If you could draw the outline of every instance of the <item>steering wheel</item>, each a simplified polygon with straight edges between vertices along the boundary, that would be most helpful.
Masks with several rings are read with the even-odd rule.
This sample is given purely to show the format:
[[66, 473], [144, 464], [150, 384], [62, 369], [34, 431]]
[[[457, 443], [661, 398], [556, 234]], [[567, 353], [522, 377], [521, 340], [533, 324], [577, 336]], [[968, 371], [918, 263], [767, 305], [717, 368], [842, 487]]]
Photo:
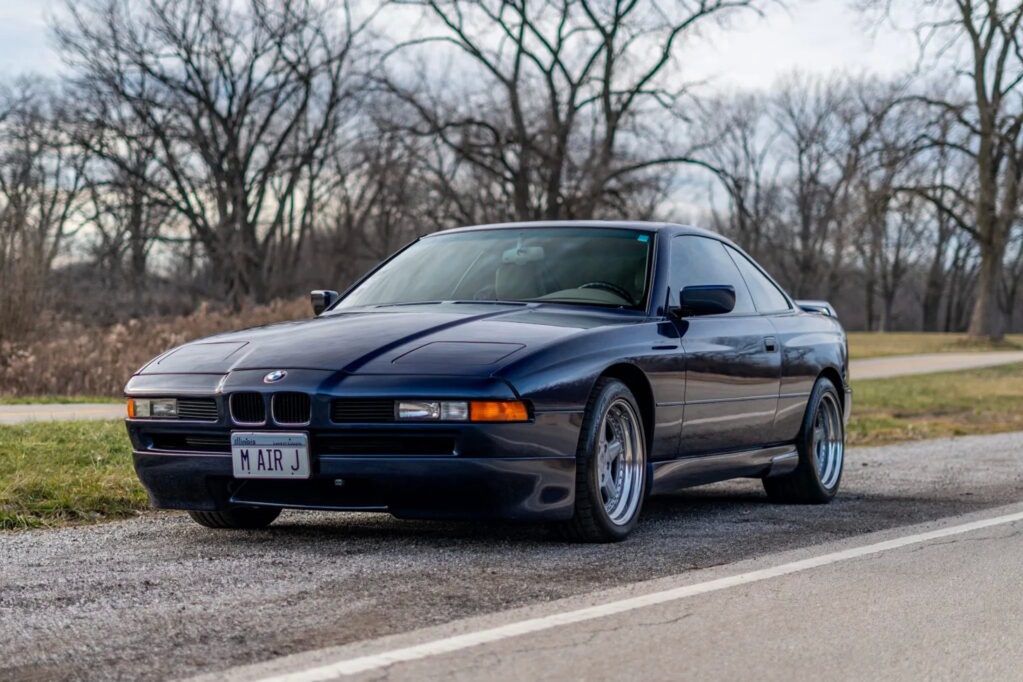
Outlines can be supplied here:
[[622, 287], [613, 283], [604, 281], [592, 281], [576, 287], [580, 289], [592, 288], [605, 290], [619, 296], [629, 304], [634, 306], [635, 302], [629, 292]]

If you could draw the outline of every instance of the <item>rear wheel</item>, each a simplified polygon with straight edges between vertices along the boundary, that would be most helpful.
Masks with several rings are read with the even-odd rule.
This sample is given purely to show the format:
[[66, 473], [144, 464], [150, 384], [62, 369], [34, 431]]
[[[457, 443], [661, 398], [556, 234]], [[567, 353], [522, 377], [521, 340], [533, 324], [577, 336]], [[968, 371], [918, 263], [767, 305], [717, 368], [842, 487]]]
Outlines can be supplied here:
[[575, 509], [573, 518], [560, 525], [563, 536], [575, 541], [592, 542], [622, 541], [635, 526], [642, 506], [646, 482], [646, 453], [642, 419], [635, 397], [622, 382], [610, 378], [602, 378], [597, 382], [586, 409], [577, 453]]
[[794, 471], [786, 475], [764, 479], [763, 484], [770, 499], [775, 502], [786, 503], [818, 504], [829, 502], [838, 491], [844, 466], [845, 437], [842, 406], [837, 389], [829, 379], [821, 378], [817, 382], [812, 393], [797, 444], [799, 463]]
[[214, 512], [198, 511], [188, 511], [189, 515], [193, 521], [207, 528], [224, 529], [257, 529], [269, 526], [280, 514], [282, 510], [269, 508], [241, 508]]

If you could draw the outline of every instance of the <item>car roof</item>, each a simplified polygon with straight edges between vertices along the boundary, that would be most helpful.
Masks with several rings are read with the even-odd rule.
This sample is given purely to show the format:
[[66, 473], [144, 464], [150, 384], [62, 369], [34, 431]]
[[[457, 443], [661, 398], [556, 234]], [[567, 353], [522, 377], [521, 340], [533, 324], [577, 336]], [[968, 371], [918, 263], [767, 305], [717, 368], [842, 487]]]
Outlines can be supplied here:
[[728, 239], [715, 232], [694, 226], [670, 223], [639, 221], [572, 220], [562, 220], [558, 221], [529, 221], [487, 224], [446, 229], [426, 236], [427, 237], [438, 235], [472, 231], [531, 228], [576, 228], [580, 227], [618, 229], [638, 229], [674, 235], [681, 234], [693, 234], [711, 237], [731, 243]]

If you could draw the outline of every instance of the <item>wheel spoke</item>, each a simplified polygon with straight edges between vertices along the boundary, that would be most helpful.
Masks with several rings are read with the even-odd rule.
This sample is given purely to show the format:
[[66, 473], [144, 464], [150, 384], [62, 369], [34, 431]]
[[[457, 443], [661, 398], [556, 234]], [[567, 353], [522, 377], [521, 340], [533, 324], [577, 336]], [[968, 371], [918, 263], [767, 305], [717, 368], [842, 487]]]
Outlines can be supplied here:
[[622, 455], [624, 448], [622, 441], [616, 439], [615, 441], [608, 443], [605, 452], [605, 458], [609, 463], [617, 461]]

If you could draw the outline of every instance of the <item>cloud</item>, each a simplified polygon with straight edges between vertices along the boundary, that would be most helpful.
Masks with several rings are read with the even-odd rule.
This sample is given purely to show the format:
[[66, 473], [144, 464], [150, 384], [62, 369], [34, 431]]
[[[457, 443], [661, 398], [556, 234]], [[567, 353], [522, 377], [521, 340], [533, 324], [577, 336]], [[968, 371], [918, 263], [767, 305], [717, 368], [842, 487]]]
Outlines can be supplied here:
[[18, 2], [6, 2], [0, 9], [0, 71], [8, 75], [20, 75], [30, 73], [54, 74], [60, 67], [60, 61], [49, 41], [47, 18], [57, 5], [56, 0], [27, 0]]
[[[869, 31], [864, 19], [850, 8], [849, 0], [803, 0], [784, 7], [772, 5], [763, 19], [751, 15], [733, 22], [729, 27], [710, 29], [678, 54], [688, 79], [709, 81], [712, 87], [767, 87], [781, 75], [796, 70], [823, 73], [839, 70], [855, 73], [867, 72], [885, 76], [912, 68], [916, 54], [912, 37], [884, 27]], [[54, 74], [62, 67], [50, 41], [46, 20], [62, 6], [60, 0], [7, 0], [0, 9], [0, 70], [8, 74], [40, 73]]]

